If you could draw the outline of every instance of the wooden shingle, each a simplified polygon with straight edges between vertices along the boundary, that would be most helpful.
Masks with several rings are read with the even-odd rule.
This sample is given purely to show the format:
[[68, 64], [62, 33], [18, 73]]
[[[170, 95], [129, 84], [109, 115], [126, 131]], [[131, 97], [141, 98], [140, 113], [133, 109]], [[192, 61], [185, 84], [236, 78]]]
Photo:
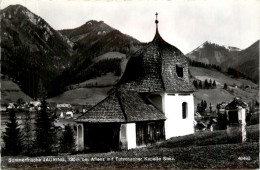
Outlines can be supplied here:
[[[180, 50], [164, 41], [157, 30], [156, 34], [152, 42], [149, 43], [130, 58], [123, 76], [122, 77], [116, 86], [118, 87], [122, 87], [128, 90], [140, 92], [156, 92], [160, 91], [177, 92], [191, 92], [195, 91], [193, 84], [189, 81], [188, 66], [188, 62], [184, 54]], [[183, 69], [182, 77], [179, 77], [177, 74], [176, 67]]]
[[127, 91], [123, 89], [116, 89], [113, 93], [109, 94], [109, 96], [96, 105], [81, 116], [76, 119], [76, 123], [77, 122], [108, 123], [115, 122], [134, 122], [141, 121], [160, 120], [164, 120], [166, 119], [163, 113], [151, 104], [146, 102], [148, 101], [143, 100], [142, 96], [136, 92], [132, 91]]

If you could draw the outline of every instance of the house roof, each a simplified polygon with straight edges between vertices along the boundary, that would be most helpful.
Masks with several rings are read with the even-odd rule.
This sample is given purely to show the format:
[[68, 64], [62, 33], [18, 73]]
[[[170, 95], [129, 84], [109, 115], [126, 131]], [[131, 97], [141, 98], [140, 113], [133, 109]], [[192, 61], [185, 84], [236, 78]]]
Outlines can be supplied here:
[[[156, 92], [160, 91], [179, 92], [192, 92], [196, 90], [192, 84], [189, 79], [188, 66], [188, 62], [184, 54], [180, 50], [163, 40], [159, 33], [158, 28], [158, 22], [156, 19], [156, 33], [153, 40], [135, 53], [129, 60], [125, 70], [124, 74], [116, 86], [118, 87], [122, 87], [125, 89], [140, 92]], [[177, 75], [177, 70], [179, 67], [183, 69], [183, 77]]]
[[125, 122], [150, 121], [155, 120], [164, 120], [166, 119], [163, 113], [146, 100], [139, 94], [133, 91], [127, 91], [123, 89], [117, 89], [103, 100], [85, 113], [77, 118], [75, 122], [90, 122], [94, 123]]
[[245, 102], [241, 101], [242, 100], [238, 98], [234, 98], [234, 100], [228, 104], [225, 108], [225, 109], [229, 109], [227, 110], [232, 109], [237, 109], [239, 105], [240, 106], [244, 108], [248, 107], [248, 106]]

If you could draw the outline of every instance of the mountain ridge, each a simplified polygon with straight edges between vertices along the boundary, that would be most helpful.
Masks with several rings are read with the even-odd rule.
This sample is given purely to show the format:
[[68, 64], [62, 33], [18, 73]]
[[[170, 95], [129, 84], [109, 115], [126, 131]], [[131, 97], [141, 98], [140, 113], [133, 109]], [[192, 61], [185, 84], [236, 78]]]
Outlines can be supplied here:
[[203, 63], [208, 64], [213, 64], [219, 66], [221, 66], [222, 70], [225, 71], [229, 68], [233, 68], [249, 77], [257, 82], [258, 82], [259, 78], [259, 40], [258, 40], [248, 47], [244, 49], [240, 49], [236, 47], [227, 48], [227, 46], [223, 46], [213, 43], [211, 43], [207, 41], [187, 54], [186, 55], [189, 59]]
[[[38, 98], [39, 88], [40, 85], [43, 91], [47, 91], [52, 88], [51, 83], [56, 76], [62, 73], [64, 69], [70, 67], [74, 52], [65, 40], [63, 36], [57, 32], [43, 19], [26, 8], [20, 5], [12, 5], [0, 11], [1, 21], [1, 49], [2, 53], [1, 68], [2, 73], [10, 76], [20, 84], [23, 91], [33, 98]], [[16, 67], [18, 63], [20, 67]]]

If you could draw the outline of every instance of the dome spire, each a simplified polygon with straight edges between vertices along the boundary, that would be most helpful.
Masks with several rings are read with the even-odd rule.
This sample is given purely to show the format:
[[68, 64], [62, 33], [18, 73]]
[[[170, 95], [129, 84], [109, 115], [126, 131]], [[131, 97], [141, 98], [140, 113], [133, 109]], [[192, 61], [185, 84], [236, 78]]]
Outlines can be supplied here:
[[155, 16], [156, 14], [156, 21], [155, 19], [156, 27], [156, 32], [154, 37], [153, 42], [158, 41], [163, 41], [163, 40], [160, 35], [159, 33], [158, 26], [159, 21], [158, 20], [158, 13], [156, 12]]
[[157, 16], [158, 18], [158, 13], [156, 12], [155, 16], [156, 14], [156, 21], [155, 19], [156, 27], [156, 34], [158, 31], [158, 24], [159, 22]]

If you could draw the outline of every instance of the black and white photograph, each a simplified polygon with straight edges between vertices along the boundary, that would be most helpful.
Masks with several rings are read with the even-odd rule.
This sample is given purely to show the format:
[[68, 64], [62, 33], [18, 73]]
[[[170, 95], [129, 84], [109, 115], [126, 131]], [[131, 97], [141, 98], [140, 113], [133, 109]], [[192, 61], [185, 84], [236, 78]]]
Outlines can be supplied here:
[[1, 98], [0, 169], [259, 169], [259, 78], [260, 0], [0, 0], [0, 58]]

